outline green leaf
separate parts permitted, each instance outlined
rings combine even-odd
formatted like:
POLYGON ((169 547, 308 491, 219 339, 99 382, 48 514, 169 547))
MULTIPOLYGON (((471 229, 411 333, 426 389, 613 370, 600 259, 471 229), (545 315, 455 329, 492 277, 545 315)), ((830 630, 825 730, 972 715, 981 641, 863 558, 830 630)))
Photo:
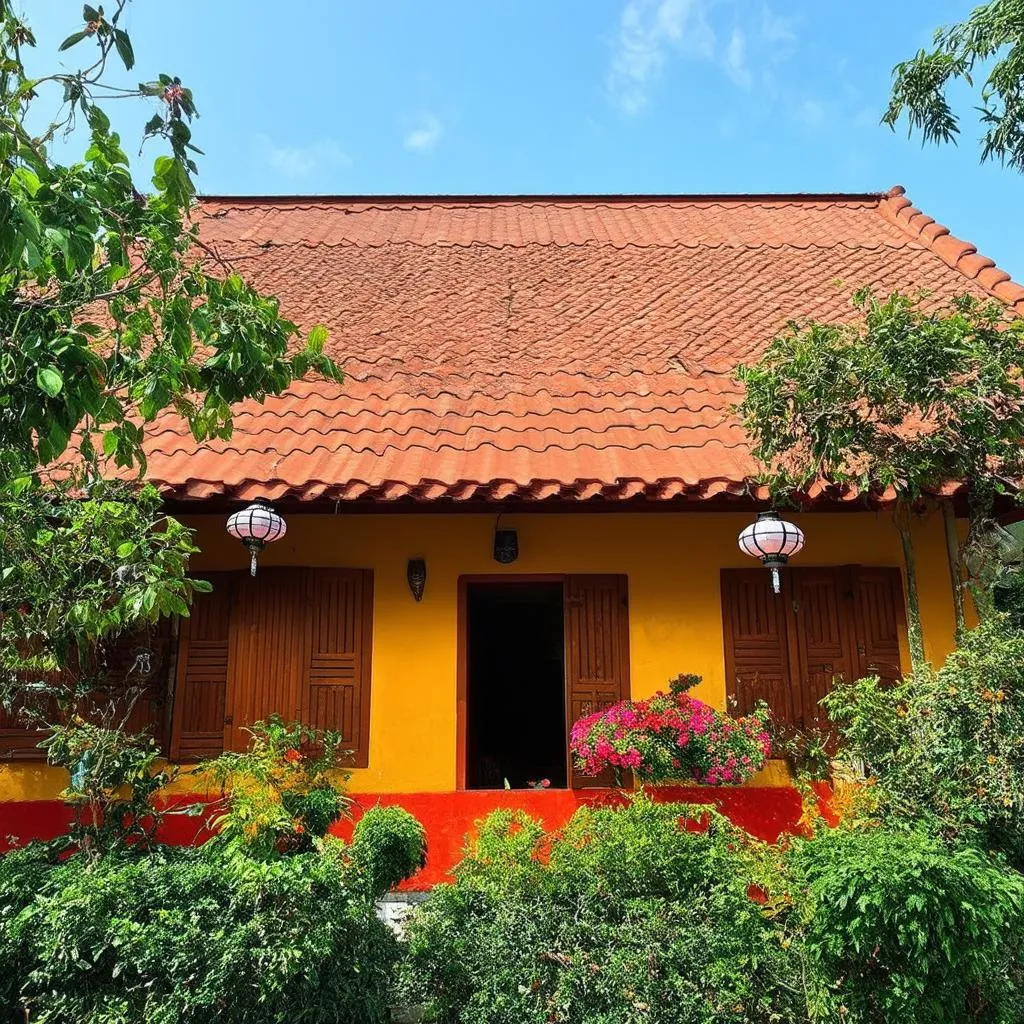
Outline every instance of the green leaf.
POLYGON ((21 495, 31 487, 33 480, 32 475, 21 475, 9 481, 3 488, 11 493, 15 496, 21 495))
POLYGON ((134 66, 135 62, 135 58, 132 45, 128 35, 124 30, 118 29, 114 29, 114 36, 115 45, 118 53, 127 70, 131 70, 134 66))
POLYGON ((64 381, 60 372, 54 368, 50 367, 41 367, 37 369, 36 382, 39 388, 52 398, 57 396, 62 390, 64 385, 64 381))
POLYGON ((9 179, 12 186, 17 185, 26 191, 28 195, 34 197, 41 186, 41 183, 38 176, 26 167, 18 167, 12 171, 9 179))
POLYGON ((72 47, 82 40, 88 37, 90 33, 86 31, 80 31, 75 33, 74 33, 65 39, 58 48, 59 51, 64 51, 72 47))
POLYGON ((83 5, 83 20, 87 22, 99 21, 101 17, 101 12, 89 5, 83 5))
POLYGON ((328 336, 327 328, 323 325, 317 325, 309 331, 307 338, 307 347, 310 352, 318 355, 322 353, 328 336))

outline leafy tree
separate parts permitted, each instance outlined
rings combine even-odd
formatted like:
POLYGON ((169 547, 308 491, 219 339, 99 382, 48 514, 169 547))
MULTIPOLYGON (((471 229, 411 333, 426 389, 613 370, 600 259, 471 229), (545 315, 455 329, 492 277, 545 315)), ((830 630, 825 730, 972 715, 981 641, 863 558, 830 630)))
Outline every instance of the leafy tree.
MULTIPOLYGON (((1019 439, 1024 431, 1024 385, 1020 370, 1024 322, 1007 320, 1001 306, 960 297, 950 309, 929 311, 912 299, 895 293, 882 301, 865 290, 853 296, 859 319, 848 323, 793 323, 773 341, 757 364, 737 370, 747 392, 738 409, 777 498, 800 497, 815 483, 857 489, 869 497, 890 490, 896 498, 895 521, 901 537, 908 581, 909 640, 914 668, 924 662, 910 521, 911 507, 951 482, 967 482, 971 496, 971 544, 982 545, 993 500, 998 493, 1015 492, 1023 469, 1019 439)), ((943 501, 954 578, 959 580, 962 558, 948 501, 943 501)), ((958 630, 963 633, 962 595, 956 585, 958 630)))
POLYGON ((960 132, 960 119, 950 104, 947 94, 950 85, 961 80, 973 89, 978 68, 988 73, 981 84, 979 113, 985 131, 982 137, 982 160, 996 159, 1019 171, 1024 171, 1024 0, 991 0, 976 7, 964 22, 936 30, 933 50, 921 50, 914 58, 896 65, 891 99, 882 122, 894 128, 903 115, 907 116, 910 132, 919 131, 926 142, 955 142, 960 132))
POLYGON ((30 75, 24 54, 36 44, 32 31, 8 0, 0 0, 0 525, 0 688, 11 701, 77 679, 73 698, 96 682, 104 641, 169 613, 185 614, 192 592, 205 586, 186 577, 188 557, 194 550, 189 532, 164 514, 157 494, 131 478, 146 471, 142 444, 147 424, 166 411, 183 416, 197 441, 231 436, 233 404, 282 392, 311 370, 338 381, 341 372, 324 353, 326 330, 318 325, 305 335, 281 314, 277 300, 260 294, 203 242, 190 215, 196 169, 190 123, 197 114, 190 89, 167 74, 138 85, 119 85, 114 65, 133 70, 133 43, 119 23, 129 0, 117 0, 111 13, 85 4, 81 21, 60 49, 86 57, 80 70, 30 75), (150 187, 135 184, 125 151, 102 105, 111 100, 142 100, 156 109, 141 133, 159 146, 150 187), (82 159, 65 165, 54 159, 51 145, 60 134, 84 143, 82 159), (59 112, 48 123, 40 114, 42 104, 59 112))
POLYGON ((953 111, 946 93, 952 83, 962 81, 973 88, 979 67, 988 73, 981 85, 979 113, 984 130, 981 140, 981 160, 997 160, 1024 172, 1024 0, 991 0, 975 8, 964 22, 936 30, 934 47, 898 64, 893 71, 893 90, 883 122, 893 128, 905 114, 911 132, 920 131, 926 142, 955 142, 959 132, 959 118, 953 111))
POLYGON ((940 835, 972 843, 982 849, 1002 851, 1020 870, 1024 865, 1024 633, 1000 616, 993 616, 967 633, 963 641, 938 670, 925 666, 895 686, 883 686, 874 678, 839 683, 823 702, 838 732, 840 757, 872 779, 873 813, 891 822, 925 821, 940 835))

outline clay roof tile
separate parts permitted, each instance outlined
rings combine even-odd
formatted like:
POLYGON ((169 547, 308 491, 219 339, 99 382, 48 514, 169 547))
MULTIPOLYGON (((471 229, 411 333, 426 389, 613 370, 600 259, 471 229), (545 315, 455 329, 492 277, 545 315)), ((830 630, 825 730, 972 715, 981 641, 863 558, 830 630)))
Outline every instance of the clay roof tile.
POLYGON ((898 186, 886 193, 824 196, 206 197, 196 214, 203 237, 262 289, 279 297, 285 314, 306 328, 322 321, 330 331, 329 350, 348 374, 343 385, 298 381, 287 394, 240 407, 231 439, 197 446, 175 416, 161 418, 147 434, 149 474, 169 498, 187 502, 222 499, 345 502, 740 500, 766 496, 752 481, 757 469, 731 408, 741 395, 733 374, 738 363, 753 361, 789 319, 852 317, 849 296, 856 287, 926 292, 937 307, 961 292, 997 299, 1024 314, 1024 287, 913 205, 898 186))

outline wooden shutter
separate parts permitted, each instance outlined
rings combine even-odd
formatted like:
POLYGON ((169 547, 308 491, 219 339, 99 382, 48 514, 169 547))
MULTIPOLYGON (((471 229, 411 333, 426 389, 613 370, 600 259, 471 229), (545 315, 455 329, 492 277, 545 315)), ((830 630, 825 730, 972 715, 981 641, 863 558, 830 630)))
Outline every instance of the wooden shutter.
MULTIPOLYGON (((48 732, 27 725, 22 713, 22 704, 16 698, 9 711, 0 705, 0 760, 45 760, 46 754, 38 745, 46 736, 48 732)), ((57 715, 56 705, 54 702, 52 714, 57 715)), ((45 714, 50 713, 47 707, 45 714)))
POLYGON ((854 655, 858 677, 877 675, 886 682, 893 683, 901 678, 900 635, 906 631, 905 610, 900 569, 895 568, 858 566, 853 569, 854 631, 856 649, 854 655))
POLYGON ((790 681, 790 659, 786 623, 786 609, 790 602, 787 594, 775 595, 772 591, 769 573, 764 570, 723 570, 721 576, 727 693, 738 714, 748 714, 759 701, 765 701, 777 716, 784 721, 796 721, 797 705, 790 681))
POLYGON ((767 573, 762 570, 722 570, 722 587, 727 693, 736 699, 738 713, 747 713, 759 699, 766 701, 779 721, 801 728, 813 727, 823 715, 819 703, 839 676, 848 680, 876 674, 891 682, 900 678, 900 637, 905 630, 901 576, 897 568, 848 566, 844 567, 787 567, 783 572, 783 593, 773 595, 767 573))
POLYGON ((222 748, 241 750, 249 744, 248 726, 277 714, 287 721, 298 720, 311 727, 340 731, 356 767, 366 767, 368 756, 370 661, 372 621, 372 573, 363 570, 296 568, 266 568, 253 577, 239 575, 234 583, 229 621, 225 621, 227 642, 217 649, 217 669, 223 668, 219 713, 222 748))
POLYGON ((372 639, 372 574, 366 570, 322 569, 309 573, 306 584, 307 594, 306 638, 301 697, 301 720, 314 728, 341 732, 347 750, 352 750, 352 762, 355 767, 367 767, 368 761, 370 655, 372 639))
MULTIPOLYGON (((569 728, 578 719, 629 696, 628 580, 625 575, 577 575, 567 577, 565 584, 565 650, 567 721, 569 728)), ((570 784, 572 788, 609 786, 613 781, 611 776, 586 777, 576 771, 570 754, 570 784)))
POLYGON ((305 629, 307 610, 306 569, 261 569, 255 577, 241 576, 236 583, 229 649, 229 670, 226 700, 228 712, 223 728, 225 748, 244 751, 250 742, 248 727, 276 713, 289 722, 299 717, 305 658, 305 629))
POLYGON ((157 623, 121 638, 105 652, 105 665, 106 688, 99 688, 94 699, 99 701, 110 700, 123 707, 132 700, 130 715, 124 725, 132 733, 147 732, 153 736, 162 750, 167 751, 168 727, 167 703, 170 691, 169 678, 174 640, 171 618, 161 618, 157 623))
MULTIPOLYGON (((103 645, 98 661, 91 665, 88 672, 99 677, 93 689, 75 702, 74 708, 61 710, 56 697, 31 703, 31 710, 44 721, 64 721, 72 711, 87 719, 98 720, 108 706, 115 709, 119 720, 131 709, 123 724, 128 732, 149 732, 166 750, 168 677, 172 641, 170 618, 162 618, 156 623, 120 637, 103 645)), ((18 705, 7 711, 0 707, 0 759, 41 760, 47 755, 37 746, 48 734, 47 730, 27 726, 18 705)), ((70 667, 62 671, 43 674, 45 679, 54 688, 65 689, 69 697, 81 675, 78 669, 70 667)), ((20 673, 27 679, 39 677, 34 673, 20 673)))
POLYGON ((797 672, 793 674, 793 725, 806 729, 821 725, 826 717, 819 701, 831 690, 835 678, 850 680, 858 674, 853 655, 850 621, 852 599, 849 570, 842 568, 801 568, 790 570, 790 601, 797 652, 797 672))
POLYGON ((225 725, 225 705, 228 674, 230 627, 236 576, 230 573, 213 573, 204 577, 213 584, 213 592, 196 594, 188 617, 180 619, 171 747, 171 758, 182 761, 192 761, 214 756, 222 751, 225 725))

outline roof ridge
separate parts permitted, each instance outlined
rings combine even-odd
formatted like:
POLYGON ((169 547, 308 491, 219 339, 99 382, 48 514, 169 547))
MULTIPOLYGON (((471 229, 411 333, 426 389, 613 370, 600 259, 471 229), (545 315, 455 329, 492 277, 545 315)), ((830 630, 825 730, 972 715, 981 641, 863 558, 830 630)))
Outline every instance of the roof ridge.
POLYGON ((700 201, 790 201, 803 202, 848 201, 865 202, 882 200, 890 193, 885 191, 845 192, 827 191, 823 192, 787 192, 635 193, 424 193, 352 193, 239 194, 223 193, 197 195, 197 202, 257 204, 262 203, 278 203, 318 205, 327 203, 376 205, 381 203, 396 204, 426 203, 431 205, 516 202, 563 202, 616 203, 700 201))
POLYGON ((1024 286, 1014 282, 1010 274, 997 266, 995 261, 979 253, 976 246, 953 235, 949 229, 913 205, 902 185, 895 185, 879 199, 878 211, 885 220, 899 228, 908 236, 919 241, 947 265, 977 284, 991 295, 1004 303, 1017 314, 1024 315, 1024 286))

